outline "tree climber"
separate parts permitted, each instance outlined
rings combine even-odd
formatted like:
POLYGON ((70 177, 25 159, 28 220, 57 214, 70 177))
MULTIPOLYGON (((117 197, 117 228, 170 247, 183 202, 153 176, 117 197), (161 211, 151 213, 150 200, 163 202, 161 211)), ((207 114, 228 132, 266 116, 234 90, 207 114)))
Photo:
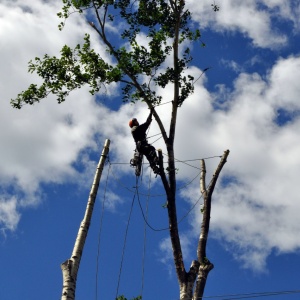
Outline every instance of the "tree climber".
POLYGON ((155 174, 159 174, 158 159, 156 152, 156 150, 153 146, 148 143, 146 136, 146 132, 149 126, 152 121, 152 116, 154 108, 151 108, 151 110, 146 122, 140 125, 136 118, 132 118, 129 122, 129 125, 131 129, 131 132, 136 144, 136 149, 141 153, 146 156, 146 157, 150 164, 150 166, 153 170, 155 174))

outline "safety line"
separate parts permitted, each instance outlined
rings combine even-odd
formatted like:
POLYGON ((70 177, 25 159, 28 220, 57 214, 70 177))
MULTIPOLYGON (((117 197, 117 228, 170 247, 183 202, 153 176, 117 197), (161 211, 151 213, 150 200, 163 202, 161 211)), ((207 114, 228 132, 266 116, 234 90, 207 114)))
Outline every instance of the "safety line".
MULTIPOLYGON (((202 192, 199 198, 190 209, 184 216, 180 218, 177 224, 180 224, 190 213, 196 206, 199 203, 203 196, 202 192)), ((212 178, 209 184, 206 188, 207 189, 209 189, 212 183, 213 179, 214 178, 212 178)))
POLYGON ((147 137, 149 139, 158 135, 162 135, 162 133, 160 133, 147 137))
MULTIPOLYGON (((199 159, 187 160, 181 160, 174 158, 176 162, 180 162, 185 164, 193 168, 201 170, 200 169, 202 168, 196 167, 185 162, 190 161, 195 161, 206 160, 216 158, 222 158, 222 156, 213 156, 211 157, 203 158, 199 159)), ((168 154, 163 153, 163 155, 169 157, 168 154)))
POLYGON ((168 230, 170 228, 167 228, 157 229, 150 225, 150 224, 145 216, 141 203, 138 190, 137 188, 137 196, 138 202, 142 215, 143 218, 146 225, 152 230, 157 232, 164 231, 168 230))
MULTIPOLYGON (((174 158, 177 162, 181 162, 183 163, 193 161, 207 160, 215 158, 222 158, 222 155, 214 155, 216 156, 205 157, 203 158, 199 158, 187 160, 181 160, 174 158)), ((130 163, 122 162, 108 162, 111 164, 117 164, 115 165, 119 164, 121 165, 123 164, 127 165, 130 163)), ((168 154, 164 153, 162 154, 166 156, 167 158, 168 156, 168 154)), ((168 162, 164 162, 165 165, 168 162)), ((144 164, 148 164, 150 163, 146 163, 144 164)), ((194 167, 193 165, 192 167, 194 167)))
POLYGON ((156 105, 155 104, 154 108, 160 106, 173 102, 173 100, 170 101, 156 105))
MULTIPOLYGON (((146 245, 147 231, 147 227, 145 222, 144 227, 144 241, 143 250, 142 267, 142 280, 141 293, 141 297, 143 297, 144 283, 145 266, 146 252, 146 245)), ((149 180, 148 191, 148 195, 146 203, 146 220, 148 220, 149 203, 150 195, 151 179, 151 175, 152 173, 150 169, 149 180)))
MULTIPOLYGON (((132 193, 135 193, 135 191, 127 187, 122 181, 117 178, 113 171, 111 171, 112 175, 114 178, 119 184, 121 186, 125 189, 132 193)), ((189 185, 193 183, 201 173, 200 171, 195 177, 188 182, 177 188, 176 191, 177 191, 181 190, 185 188, 189 185)), ((166 196, 165 192, 164 194, 152 194, 151 196, 152 198, 157 197, 164 197, 166 196)), ((145 196, 146 196, 149 194, 141 193, 140 194, 140 195, 145 196)))
POLYGON ((200 171, 198 174, 197 172, 197 175, 191 180, 182 186, 179 187, 175 190, 177 191, 185 188, 189 185, 192 184, 193 181, 197 178, 198 178, 201 173, 200 171))
POLYGON ((153 145, 151 144, 153 144, 162 138, 162 136, 160 137, 153 142, 149 144, 153 145))
MULTIPOLYGON (((184 161, 179 160, 175 158, 174 158, 176 162, 179 162, 191 167, 195 169, 196 169, 200 170, 201 168, 194 166, 189 164, 184 161)), ((168 158, 168 155, 163 153, 163 155, 167 156, 168 158)))
MULTIPOLYGON (((201 158, 198 158, 190 160, 181 160, 174 158, 177 162, 181 162, 183 163, 193 161, 207 160, 215 158, 222 158, 222 156, 218 155, 214 156, 201 158)), ((113 164, 119 165, 117 164, 123 165, 127 165, 130 163, 126 162, 111 162, 109 163, 115 165, 113 164)), ((167 157, 168 157, 168 154, 162 153, 167 157)), ((165 165, 168 162, 164 162, 165 165)), ((144 164, 148 164, 150 163, 146 163, 144 164)))
MULTIPOLYGON (((135 191, 129 188, 123 183, 122 182, 122 181, 118 179, 116 175, 115 175, 113 171, 111 172, 116 182, 118 182, 120 186, 121 186, 125 189, 132 193, 135 193, 135 191)), ((150 196, 153 197, 163 197, 165 196, 165 192, 164 194, 157 194, 150 196)), ((147 196, 147 194, 141 193, 141 195, 146 196, 147 196)))
MULTIPOLYGON (((116 292, 116 297, 115 297, 117 300, 119 289, 121 276, 123 264, 125 252, 127 239, 128 231, 131 217, 134 203, 135 197, 137 193, 135 193, 133 197, 132 202, 128 219, 125 234, 123 248, 122 253, 120 267, 118 279, 117 289, 116 292)), ((136 179, 136 186, 137 184, 138 183, 136 179)))
POLYGON ((192 84, 193 85, 202 77, 205 72, 211 68, 212 67, 208 67, 204 69, 200 75, 192 84))
MULTIPOLYGON (((114 178, 118 183, 118 184, 124 188, 125 189, 132 193, 135 193, 136 191, 132 189, 131 189, 128 187, 123 183, 122 182, 122 181, 117 178, 113 171, 112 172, 112 173, 114 177, 114 178)), ((160 196, 165 196, 165 194, 159 194, 161 195, 157 195, 160 196)), ((133 188, 135 188, 134 186, 133 188)))
POLYGON ((185 160, 183 162, 193 161, 206 160, 216 158, 222 158, 222 156, 210 156, 212 157, 207 157, 199 159, 185 160))
MULTIPOLYGON (((145 216, 140 200, 139 195, 138 189, 137 191, 138 201, 145 224, 152 230, 158 232, 169 230, 169 226, 168 228, 162 228, 158 229, 153 227, 148 221, 145 216)), ((187 212, 187 213, 182 216, 177 223, 178 226, 194 209, 203 197, 203 194, 201 194, 197 201, 193 204, 193 205, 187 212)), ((213 178, 212 178, 209 184, 206 188, 206 189, 210 188, 211 184, 212 184, 213 178)))

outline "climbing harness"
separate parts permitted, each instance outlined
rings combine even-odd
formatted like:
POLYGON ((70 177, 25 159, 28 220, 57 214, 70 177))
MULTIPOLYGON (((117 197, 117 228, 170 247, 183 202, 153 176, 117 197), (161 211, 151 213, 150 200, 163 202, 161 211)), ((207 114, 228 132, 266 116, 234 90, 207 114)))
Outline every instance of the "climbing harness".
POLYGON ((132 159, 130 161, 130 166, 134 168, 135 168, 135 174, 136 176, 140 176, 141 172, 142 163, 143 159, 143 154, 141 153, 136 149, 134 151, 134 155, 132 159))

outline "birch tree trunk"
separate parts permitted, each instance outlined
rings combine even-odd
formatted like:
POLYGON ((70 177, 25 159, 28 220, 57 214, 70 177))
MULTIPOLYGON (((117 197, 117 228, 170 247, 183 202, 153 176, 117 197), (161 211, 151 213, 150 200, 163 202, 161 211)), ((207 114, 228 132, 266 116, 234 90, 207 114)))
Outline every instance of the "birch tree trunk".
POLYGON ((110 140, 108 138, 105 142, 104 146, 97 168, 94 179, 89 196, 86 209, 85 214, 80 226, 74 246, 71 258, 62 263, 61 266, 63 278, 63 287, 61 300, 74 300, 75 298, 76 283, 78 271, 83 250, 92 216, 95 201, 97 194, 98 189, 101 176, 106 158, 109 151, 110 140))

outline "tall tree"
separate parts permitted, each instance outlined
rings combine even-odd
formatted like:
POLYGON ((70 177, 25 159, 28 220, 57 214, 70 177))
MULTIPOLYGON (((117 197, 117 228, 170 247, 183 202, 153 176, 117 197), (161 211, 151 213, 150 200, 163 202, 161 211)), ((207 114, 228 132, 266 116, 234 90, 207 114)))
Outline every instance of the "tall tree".
MULTIPOLYGON (((101 86, 116 82, 120 83, 124 101, 142 101, 150 108, 160 104, 163 98, 157 91, 157 87, 164 88, 168 85, 173 85, 172 103, 170 112, 170 122, 167 130, 159 115, 154 110, 154 117, 159 127, 166 146, 168 158, 166 172, 162 170, 161 179, 166 193, 170 236, 173 252, 174 263, 179 284, 180 299, 202 299, 208 274, 213 267, 206 254, 206 245, 209 229, 211 202, 212 194, 219 175, 229 154, 229 150, 225 151, 208 187, 205 183, 205 162, 202 160, 201 191, 204 197, 203 218, 199 239, 196 258, 191 264, 190 268, 186 270, 183 257, 177 219, 176 202, 176 169, 174 149, 177 116, 177 112, 187 98, 193 93, 195 80, 191 75, 186 75, 189 64, 192 60, 189 44, 200 40, 201 36, 199 29, 194 29, 190 11, 186 9, 184 0, 142 0, 138 1, 122 0, 63 0, 63 10, 57 15, 63 20, 59 25, 59 30, 63 29, 66 19, 70 17, 72 13, 77 12, 87 19, 111 57, 113 63, 108 62, 91 48, 90 36, 86 34, 82 45, 78 45, 73 49, 66 45, 61 49, 61 58, 46 56, 29 62, 29 72, 35 72, 44 80, 40 87, 32 83, 27 90, 19 94, 16 99, 11 100, 12 106, 19 109, 25 104, 33 104, 52 94, 56 95, 59 103, 65 100, 69 93, 85 85, 89 86, 91 95, 100 91, 101 86), (109 29, 114 26, 122 29, 120 40, 112 37, 109 29), (137 41, 140 34, 147 35, 148 46, 139 45, 137 41), (171 65, 167 64, 167 57, 172 57, 171 65)), ((213 10, 218 11, 218 6, 213 4, 213 10)), ((159 164, 163 165, 161 154, 159 164)))

